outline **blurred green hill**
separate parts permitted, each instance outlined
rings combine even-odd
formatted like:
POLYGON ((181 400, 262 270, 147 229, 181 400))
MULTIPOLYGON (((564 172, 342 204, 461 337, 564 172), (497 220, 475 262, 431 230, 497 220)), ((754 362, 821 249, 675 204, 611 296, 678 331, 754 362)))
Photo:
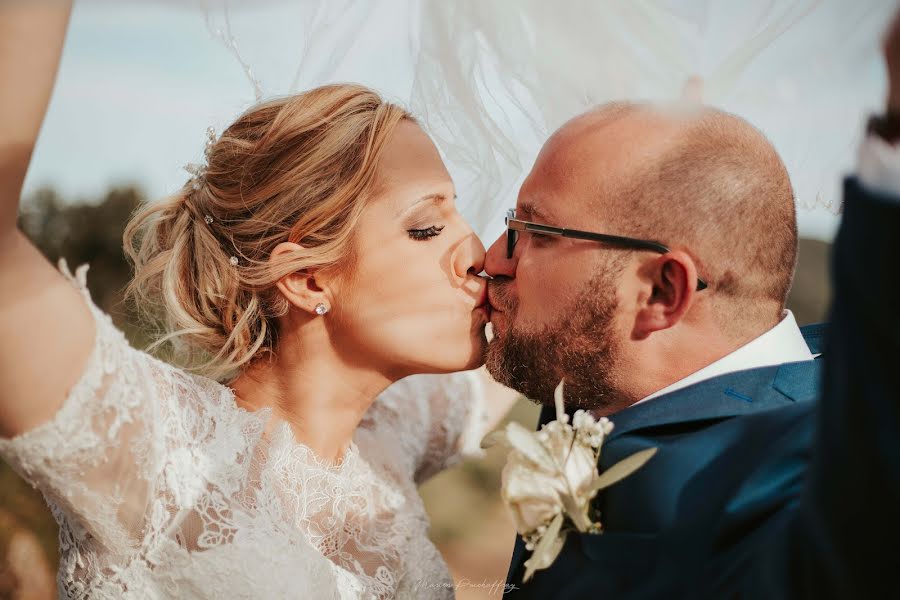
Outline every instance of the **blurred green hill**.
MULTIPOLYGON (((138 188, 122 186, 95 200, 70 203, 50 189, 40 190, 22 204, 20 227, 52 262, 64 256, 71 267, 90 262, 88 284, 95 302, 104 309, 137 347, 143 347, 148 337, 121 298, 131 273, 122 250, 122 230, 131 213, 145 200, 138 188)), ((503 449, 493 448, 484 460, 467 462, 432 479, 420 489, 432 520, 431 536, 447 560, 458 582, 504 582, 514 534, 512 525, 499 500, 499 473, 505 459, 503 449)), ((0 597, 54 598, 57 557, 56 526, 39 493, 20 480, 5 463, 0 462, 0 597)), ((799 263, 789 304, 801 324, 824 320, 829 296, 828 267, 829 244, 814 240, 801 240, 799 263)), ((537 407, 522 399, 508 416, 532 428, 537 420, 537 407)), ((485 587, 459 585, 456 596, 462 600, 489 597, 485 587)))

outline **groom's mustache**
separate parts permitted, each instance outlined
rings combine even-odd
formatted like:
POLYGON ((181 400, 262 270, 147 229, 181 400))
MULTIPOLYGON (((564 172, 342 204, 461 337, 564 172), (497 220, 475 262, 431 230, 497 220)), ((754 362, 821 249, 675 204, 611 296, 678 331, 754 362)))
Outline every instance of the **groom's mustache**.
POLYGON ((488 300, 492 308, 501 312, 506 312, 516 307, 516 303, 513 299, 510 290, 512 279, 505 276, 497 276, 487 281, 488 300))

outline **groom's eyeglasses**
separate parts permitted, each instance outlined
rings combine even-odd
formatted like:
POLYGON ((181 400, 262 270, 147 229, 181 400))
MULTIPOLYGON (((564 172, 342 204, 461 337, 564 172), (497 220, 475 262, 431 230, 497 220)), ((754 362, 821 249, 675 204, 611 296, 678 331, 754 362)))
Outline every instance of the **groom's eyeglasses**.
MULTIPOLYGON (((507 258, 511 259, 519 237, 519 232, 525 231, 540 235, 546 235, 601 242, 615 245, 625 248, 654 251, 662 254, 669 253, 669 248, 662 244, 654 241, 556 227, 515 219, 515 209, 509 209, 506 216, 507 238, 507 258)), ((698 277, 697 291, 707 289, 708 284, 698 277)))

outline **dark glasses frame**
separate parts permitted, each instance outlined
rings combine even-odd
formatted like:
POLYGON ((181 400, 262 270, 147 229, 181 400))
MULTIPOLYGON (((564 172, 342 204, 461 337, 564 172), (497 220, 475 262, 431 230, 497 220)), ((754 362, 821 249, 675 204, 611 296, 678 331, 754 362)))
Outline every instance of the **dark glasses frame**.
MULTIPOLYGON (((667 254, 670 250, 667 246, 655 241, 591 232, 562 228, 515 219, 515 209, 508 209, 505 220, 507 231, 507 258, 511 259, 521 231, 537 233, 543 235, 550 235, 568 238, 602 242, 620 246, 624 248, 653 251, 662 254, 667 254)), ((698 277, 697 291, 707 289, 708 285, 704 280, 698 277)))

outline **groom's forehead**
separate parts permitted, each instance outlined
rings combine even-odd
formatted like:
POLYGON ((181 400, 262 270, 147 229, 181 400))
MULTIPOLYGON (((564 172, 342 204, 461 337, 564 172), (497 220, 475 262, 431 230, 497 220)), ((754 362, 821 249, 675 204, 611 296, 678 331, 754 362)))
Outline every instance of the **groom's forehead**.
POLYGON ((518 218, 550 225, 574 227, 571 223, 571 216, 578 213, 584 196, 582 187, 587 183, 584 170, 579 168, 572 161, 568 160, 562 148, 558 149, 547 147, 541 154, 522 186, 518 196, 516 208, 518 218))
POLYGON ((520 194, 516 207, 516 218, 537 223, 568 228, 579 228, 581 220, 588 211, 580 196, 568 193, 564 190, 559 190, 551 195, 538 195, 520 194))
POLYGON ((556 185, 576 184, 612 178, 630 171, 636 166, 653 160, 667 150, 678 136, 686 122, 685 118, 676 118, 669 113, 652 110, 639 110, 614 119, 588 113, 567 123, 553 134, 541 150, 533 172, 545 180, 556 180, 556 185))
POLYGON ((635 176, 635 172, 662 155, 671 145, 676 125, 656 118, 648 119, 633 117, 597 126, 578 124, 568 125, 554 134, 543 147, 531 172, 522 186, 517 205, 517 214, 523 219, 549 224, 577 228, 572 219, 592 221, 591 217, 603 212, 603 204, 616 198, 635 176))
POLYGON ((597 205, 605 195, 602 177, 598 178, 596 172, 576 171, 561 168, 557 170, 551 169, 535 169, 524 182, 517 199, 516 214, 519 219, 550 225, 571 228, 580 228, 584 220, 591 221, 591 216, 596 214, 597 205))

